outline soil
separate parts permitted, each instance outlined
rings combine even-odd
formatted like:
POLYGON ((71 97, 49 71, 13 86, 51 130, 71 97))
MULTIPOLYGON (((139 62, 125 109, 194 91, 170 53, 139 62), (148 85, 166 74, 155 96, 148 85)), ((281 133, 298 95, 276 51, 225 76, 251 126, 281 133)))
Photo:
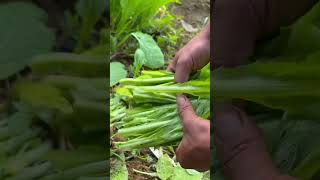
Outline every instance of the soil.
POLYGON ((135 159, 131 161, 126 161, 127 169, 128 167, 129 180, 147 180, 156 179, 158 178, 148 176, 143 174, 138 173, 133 170, 134 169, 144 172, 153 172, 149 170, 152 168, 151 167, 151 165, 146 163, 145 161, 142 161, 138 159, 135 159))
POLYGON ((195 27, 196 27, 203 24, 206 18, 210 16, 210 0, 181 0, 181 5, 175 7, 174 13, 178 15, 183 17, 183 20, 192 25, 195 27))

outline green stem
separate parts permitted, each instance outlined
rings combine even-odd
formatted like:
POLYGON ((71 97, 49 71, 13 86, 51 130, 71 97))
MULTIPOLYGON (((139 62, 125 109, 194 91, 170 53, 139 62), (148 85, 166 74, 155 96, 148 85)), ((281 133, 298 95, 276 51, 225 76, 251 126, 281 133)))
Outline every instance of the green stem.
POLYGON ((126 78, 121 80, 120 79, 120 83, 123 85, 149 85, 160 84, 173 81, 174 79, 174 77, 160 77, 158 78, 141 79, 126 78))
POLYGON ((22 133, 23 134, 11 138, 4 142, 1 142, 0 145, 0 154, 3 153, 10 153, 14 152, 26 141, 34 137, 38 134, 38 131, 32 130, 27 130, 26 132, 22 133))
POLYGON ((6 179, 7 180, 32 180, 37 179, 42 176, 46 174, 52 167, 52 164, 49 162, 44 162, 44 163, 30 167, 25 168, 20 172, 18 174, 6 179))
POLYGON ((68 180, 83 176, 89 176, 96 173, 101 173, 105 172, 108 167, 108 161, 104 160, 104 161, 95 162, 69 169, 55 174, 49 175, 41 179, 44 180, 68 180))
POLYGON ((118 132, 118 134, 123 135, 136 134, 152 130, 153 129, 158 128, 169 123, 171 121, 169 120, 167 121, 157 122, 141 125, 133 127, 120 129, 118 132))

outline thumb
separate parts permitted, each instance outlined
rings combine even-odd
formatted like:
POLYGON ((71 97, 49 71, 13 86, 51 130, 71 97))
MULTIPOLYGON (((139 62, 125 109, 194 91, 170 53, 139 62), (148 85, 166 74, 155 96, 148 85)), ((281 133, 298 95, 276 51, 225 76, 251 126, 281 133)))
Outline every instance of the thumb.
POLYGON ((195 116, 196 118, 196 114, 193 108, 191 103, 185 95, 179 94, 181 95, 177 95, 177 105, 178 111, 180 118, 181 119, 184 126, 190 120, 194 119, 195 116))

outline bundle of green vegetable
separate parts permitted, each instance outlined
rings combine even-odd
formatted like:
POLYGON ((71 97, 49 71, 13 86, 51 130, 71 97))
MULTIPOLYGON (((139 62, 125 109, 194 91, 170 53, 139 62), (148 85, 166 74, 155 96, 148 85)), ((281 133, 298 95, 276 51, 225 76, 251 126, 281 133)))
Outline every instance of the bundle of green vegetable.
POLYGON ((13 180, 23 180, 46 179, 46 180, 55 179, 67 180, 72 179, 79 179, 87 177, 93 177, 103 179, 105 179, 107 175, 105 169, 107 165, 107 161, 105 161, 104 148, 84 146, 83 147, 71 150, 55 150, 52 141, 46 138, 48 134, 46 130, 34 124, 36 120, 35 114, 27 110, 27 106, 20 103, 16 103, 17 111, 10 115, 4 115, 0 120, 0 179, 13 180))
POLYGON ((0 109, 0 179, 13 180, 31 180, 38 179, 53 180, 106 179, 108 175, 104 144, 105 136, 104 119, 106 118, 105 91, 105 84, 108 80, 104 77, 105 75, 101 70, 108 67, 103 58, 96 58, 91 56, 68 53, 52 53, 34 57, 31 66, 33 77, 32 79, 20 79, 15 84, 6 103, 6 109, 0 109), (91 71, 84 71, 87 67, 91 71))
MULTIPOLYGON (((128 78, 120 80, 120 85, 116 90, 116 95, 127 102, 128 106, 125 117, 119 118, 117 123, 118 131, 115 136, 123 137, 127 140, 120 142, 115 142, 116 146, 122 149, 131 149, 164 145, 175 145, 182 137, 182 127, 176 107, 176 94, 181 93, 188 94, 198 115, 204 118, 209 118, 210 114, 210 103, 209 99, 210 95, 210 72, 209 65, 205 67, 189 81, 181 84, 174 83, 174 74, 169 72, 161 71, 142 71, 141 75, 137 78, 128 78)), ((111 108, 111 114, 122 110, 120 109, 115 109, 111 108)))
POLYGON ((123 102, 122 102, 120 97, 116 96, 115 96, 110 99, 110 127, 112 127, 117 124, 117 122, 126 116, 126 108, 123 102))

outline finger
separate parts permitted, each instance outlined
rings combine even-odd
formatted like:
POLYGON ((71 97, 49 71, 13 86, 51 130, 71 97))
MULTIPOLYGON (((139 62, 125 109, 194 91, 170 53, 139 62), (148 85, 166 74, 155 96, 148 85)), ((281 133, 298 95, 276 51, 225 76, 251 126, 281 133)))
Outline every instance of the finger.
POLYGON ((196 115, 196 114, 193 108, 191 103, 187 98, 185 95, 179 94, 181 95, 177 95, 177 106, 180 118, 181 119, 184 126, 191 120, 189 119, 195 119, 196 115))
POLYGON ((175 68, 173 64, 171 64, 173 63, 169 64, 166 70, 170 72, 175 72, 175 68))
POLYGON ((178 59, 176 64, 175 71, 175 81, 179 83, 182 83, 188 81, 190 73, 192 72, 192 63, 189 62, 193 62, 188 59, 189 58, 183 57, 182 59, 180 55, 179 61, 178 59))
POLYGON ((177 63, 177 61, 179 57, 178 53, 177 56, 176 54, 172 62, 168 65, 167 70, 167 71, 174 72, 175 72, 175 68, 177 63))

